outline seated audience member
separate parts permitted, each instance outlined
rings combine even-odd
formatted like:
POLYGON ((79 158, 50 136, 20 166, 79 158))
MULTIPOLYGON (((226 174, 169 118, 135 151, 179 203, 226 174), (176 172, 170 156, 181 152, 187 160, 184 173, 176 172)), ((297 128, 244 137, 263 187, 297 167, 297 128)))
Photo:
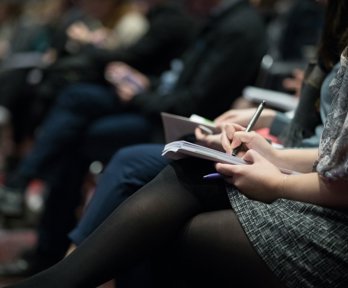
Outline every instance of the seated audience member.
MULTIPOLYGON (((192 37, 195 32, 195 26, 192 20, 182 8, 175 3, 161 0, 157 1, 153 0, 144 2, 144 6, 148 8, 147 16, 150 26, 145 35, 131 47, 127 49, 123 48, 118 48, 112 51, 108 55, 111 59, 129 61, 144 71, 152 75, 156 75, 162 70, 169 67, 170 59, 181 55, 183 51, 191 42, 192 37), (153 57, 153 61, 148 60, 153 57)), ((47 200, 49 208, 45 211, 50 215, 42 217, 49 220, 42 221, 42 227, 39 228, 39 235, 40 243, 34 253, 28 252, 24 253, 24 257, 29 263, 28 267, 20 264, 24 262, 21 259, 9 264, 1 265, 0 270, 0 274, 10 276, 27 275, 45 267, 58 259, 64 255, 67 248, 67 239, 66 234, 73 227, 71 223, 75 223, 75 209, 81 196, 75 192, 81 190, 81 183, 84 179, 86 171, 85 167, 81 168, 81 172, 76 171, 68 162, 69 156, 59 164, 55 163, 57 167, 51 167, 56 178, 50 177, 47 181, 50 187, 57 187, 54 189, 50 189, 54 195, 57 191, 62 197, 62 210, 60 215, 57 215, 53 208, 59 206, 57 199, 53 197, 52 200, 47 200), (79 199, 74 202, 76 198, 66 195, 75 195, 79 199), (68 200, 74 203, 70 205, 67 204, 68 200), (66 175, 71 176, 71 180, 67 178, 66 175), (68 212, 71 206, 71 214, 68 212), (66 190, 66 194, 61 192, 66 190), (62 183, 60 179, 64 179, 62 183)), ((66 27, 78 17, 80 13, 74 8, 64 19, 61 25, 66 27)), ((0 205, 8 212, 9 206, 1 201, 0 205)), ((93 53, 91 47, 88 47, 88 53, 93 53)), ((57 48, 57 53, 66 54, 57 48)), ((54 38, 60 38, 60 37, 58 31, 54 38)), ((57 30, 65 31, 63 26, 57 30)), ((102 49, 98 47, 98 50, 101 54, 102 49)), ((103 57, 102 64, 105 59, 103 57)), ((30 122, 27 118, 26 122, 30 122)), ((1 197, 4 195, 0 193, 1 197)))
MULTIPOLYGON (((160 155, 164 146, 160 144, 156 145, 139 145, 125 148, 116 153, 106 168, 98 183, 96 190, 82 218, 75 229, 69 235, 73 244, 69 253, 86 239, 107 217, 114 209, 137 190, 154 178, 170 161, 160 155)), ((308 71, 302 90, 302 95, 299 107, 293 122, 290 126, 284 140, 288 147, 314 147, 319 145, 319 134, 324 127, 320 124, 325 122, 330 110, 332 99, 329 93, 329 85, 337 73, 338 65, 332 65, 339 60, 339 54, 343 48, 340 43, 346 36, 338 32, 344 27, 345 19, 338 20, 337 31, 331 28, 332 22, 330 18, 337 14, 329 10, 321 42, 319 54, 319 60, 322 72, 319 72, 318 68, 308 71), (321 122, 316 119, 317 112, 314 104, 319 100, 312 95, 317 95, 320 91, 320 108, 321 122), (336 44, 326 41, 328 36, 327 31, 331 31, 331 35, 337 35, 336 44), (309 121, 302 119, 304 109, 309 117, 309 121), (324 81, 320 80, 328 73, 324 81), (308 102, 309 98, 313 103, 308 102)), ((239 123, 246 127, 255 109, 231 110, 218 117, 215 122, 218 126, 230 122, 239 123)), ((276 112, 269 109, 265 109, 255 126, 256 129, 270 126, 274 126, 281 130, 286 128, 284 121, 279 121, 280 115, 275 118, 276 112)), ((198 139, 202 138, 204 134, 198 133, 198 139)), ((129 277, 127 277, 121 280, 129 282, 129 277)))
MULTIPOLYGON (((146 17, 148 28, 145 34, 137 41, 131 45, 119 45, 111 50, 101 46, 88 44, 81 46, 78 54, 70 56, 64 56, 51 66, 52 72, 49 68, 45 79, 38 89, 39 101, 43 98, 55 99, 57 94, 72 84, 81 83, 97 83, 102 86, 109 86, 105 80, 104 73, 107 66, 113 61, 119 61, 126 63, 152 79, 157 79, 163 72, 171 67, 171 62, 175 57, 180 57, 191 43, 196 33, 197 24, 192 19, 182 5, 166 0, 148 0, 144 1, 132 1, 133 4, 141 3, 142 10, 146 17)), ((47 113, 43 112, 37 122, 32 128, 36 127, 41 123, 43 118, 47 113)), ((89 0, 86 2, 96 5, 101 6, 99 2, 95 0, 89 0)), ((43 105, 45 111, 49 111, 47 105, 43 105)), ((41 106, 39 102, 36 106, 41 106)), ((52 102, 50 100, 49 108, 52 102)), ((90 6, 87 10, 91 10, 90 6)))
MULTIPOLYGON (((78 225, 70 234, 70 238, 74 244, 78 245, 108 216, 111 211, 143 185, 150 181, 170 161, 160 155, 165 145, 159 144, 145 144, 141 145, 132 146, 119 150, 110 161, 99 181, 94 195, 89 203, 88 207, 78 225)), ((308 127, 304 130, 308 138, 304 137, 301 133, 295 133, 298 138, 295 143, 293 138, 288 147, 315 147, 319 145, 319 138, 318 133, 322 132, 323 126, 319 121, 316 127, 308 127)), ((217 118, 215 122, 218 126, 227 123, 240 123, 245 127, 256 109, 247 109, 245 110, 231 110, 217 118)), ((288 129, 290 130, 291 124, 278 119, 277 112, 270 109, 265 109, 255 126, 256 130, 266 127, 279 127, 274 130, 288 129)), ((331 100, 329 93, 329 84, 336 74, 338 69, 338 65, 336 65, 325 79, 322 85, 321 92, 320 109, 321 121, 324 123, 330 110, 331 100)), ((284 138, 284 140, 287 144, 291 139, 284 138)), ((296 124, 297 118, 292 119, 296 124)), ((204 134, 199 133, 200 137, 204 134)))
MULTIPOLYGON (((44 54, 45 63, 52 63, 42 69, 18 69, 4 73, 0 78, 2 93, 0 99, 0 103, 11 111, 12 116, 13 142, 19 152, 13 156, 21 159, 23 153, 21 148, 29 139, 30 143, 38 128, 50 109, 60 91, 71 84, 83 81, 91 81, 99 83, 105 83, 103 72, 108 61, 122 61, 132 65, 147 75, 157 76, 170 66, 170 61, 175 57, 179 57, 191 41, 195 30, 195 26, 189 16, 184 13, 179 5, 162 0, 145 1, 142 6, 146 7, 146 21, 149 27, 145 34, 137 41, 131 45, 122 45, 110 50, 92 45, 76 45, 67 37, 66 32, 72 24, 79 20, 91 26, 97 20, 84 10, 91 10, 90 5, 97 2, 100 11, 105 6, 116 5, 116 0, 101 2, 94 0, 87 0, 82 3, 89 3, 88 7, 79 5, 63 8, 61 19, 57 20, 51 29, 52 41, 49 51, 44 54), (40 72, 43 78, 37 83, 28 83, 28 75, 36 75, 40 72), (24 85, 13 85, 18 81, 22 81, 24 85), (11 80, 17 78, 16 82, 11 80)), ((99 12, 97 16, 105 21, 113 15, 104 16, 99 12)), ((67 0, 61 0, 62 6, 67 0)), ((54 1, 56 7, 60 2, 54 1)), ((125 14, 133 13, 129 11, 125 14)))
POLYGON ((241 283, 246 287, 342 287, 347 287, 348 279, 347 213, 348 195, 346 191, 348 154, 347 153, 348 118, 347 102, 348 48, 343 51, 340 68, 332 84, 330 92, 333 100, 332 109, 326 121, 319 149, 292 149, 276 150, 261 136, 252 132, 245 132, 242 126, 234 124, 224 126, 219 140, 206 138, 230 153, 242 144, 246 146, 246 150, 237 154, 251 164, 247 165, 231 165, 190 158, 176 161, 166 167, 160 174, 121 205, 74 252, 52 267, 34 276, 7 288, 80 287, 95 287, 133 267, 145 257, 160 258, 163 266, 167 265, 172 269, 167 271, 159 270, 158 276, 163 282, 154 287, 170 286, 171 276, 182 280, 182 287, 232 287, 241 283), (206 181, 203 176, 215 170, 223 177, 215 181, 206 181), (282 174, 280 167, 300 172, 300 174, 282 174), (169 278, 164 278, 162 273, 168 273, 169 278))
MULTIPOLYGON (((130 37, 119 37, 117 46, 126 48, 144 34, 147 23, 140 11, 136 13, 126 5, 125 1, 109 0, 98 1, 94 0, 82 0, 77 6, 68 5, 68 0, 40 0, 38 1, 30 1, 25 7, 22 18, 19 22, 11 39, 11 46, 6 64, 10 63, 0 74, 1 91, 0 104, 5 107, 11 112, 14 148, 20 150, 22 144, 31 139, 54 98, 54 94, 63 86, 64 82, 69 83, 68 79, 78 81, 77 65, 89 65, 83 68, 92 68, 90 62, 78 56, 78 45, 59 34, 66 34, 66 28, 61 27, 79 18, 80 23, 94 27, 115 26, 114 37, 108 36, 109 41, 119 34, 124 34, 125 29, 130 37), (29 63, 31 56, 33 64, 20 66, 20 62, 11 68, 11 59, 15 59, 19 52, 22 59, 28 59, 20 61, 29 63), (132 13, 132 19, 138 19, 138 23, 132 23, 125 18, 132 13), (62 80, 51 89, 55 89, 54 93, 47 88, 57 80, 62 80), (42 53, 41 59, 37 56, 22 52, 32 52, 34 51, 42 53), (65 56, 62 52, 58 57, 57 51, 60 46, 64 46, 65 56), (58 73, 62 73, 59 77, 55 77, 58 73), (56 48, 57 41, 61 41, 56 48), (118 28, 118 22, 122 22, 118 28), (143 22, 139 23, 141 18, 143 22)), ((97 74, 85 72, 85 80, 89 76, 97 74)), ((113 45, 105 44, 111 49, 113 45)))
MULTIPOLYGON (((257 13, 246 0, 236 1, 206 1, 200 12, 211 13, 208 22, 202 29, 195 42, 184 54, 181 61, 174 62, 172 72, 163 74, 157 86, 153 81, 147 91, 131 95, 127 102, 120 101, 117 96, 124 97, 123 83, 114 86, 77 85, 69 88, 61 95, 42 127, 33 149, 26 159, 20 163, 18 171, 7 183, 13 190, 5 192, 1 207, 3 214, 10 206, 6 199, 14 199, 13 195, 22 195, 29 180, 35 178, 43 178, 48 182, 49 190, 39 228, 39 243, 35 253, 36 259, 42 257, 46 266, 49 258, 51 263, 58 260, 67 249, 69 242, 66 235, 75 223, 75 211, 80 199, 80 187, 90 158, 108 160, 116 149, 126 145, 145 141, 159 123, 159 112, 164 111, 185 115, 196 113, 214 117, 228 108, 233 100, 248 83, 252 83, 258 71, 260 61, 266 50, 264 29, 262 21, 257 13), (90 146, 94 145, 93 150, 89 147, 88 153, 83 154, 86 148, 80 145, 90 146), (177 80, 171 82, 176 74, 177 80), (116 87, 119 95, 115 94, 116 87)), ((108 72, 114 77, 115 69, 127 68, 131 76, 148 78, 126 65, 113 64, 108 72)), ((193 0, 189 4, 193 4, 193 0)))
MULTIPOLYGON (((26 141, 29 137, 33 135, 33 130, 29 131, 35 121, 33 111, 35 106, 34 102, 36 97, 35 88, 42 75, 39 68, 46 65, 43 64, 46 53, 52 45, 52 43, 58 23, 65 17, 65 13, 70 9, 70 5, 65 6, 66 0, 32 0, 30 1, 19 1, 25 3, 23 6, 21 16, 14 28, 14 33, 10 40, 10 48, 7 56, 1 67, 0 76, 0 105, 6 108, 10 113, 11 118, 10 125, 12 137, 8 137, 12 145, 13 152, 10 156, 15 158, 20 152, 26 141)), ((6 166, 11 166, 9 162, 6 166)))
MULTIPOLYGON (((166 158, 160 155, 165 145, 161 144, 144 144, 140 145, 130 146, 117 151, 103 172, 97 184, 96 190, 76 228, 69 235, 73 244, 71 249, 74 249, 75 245, 80 245, 86 237, 95 230, 116 207, 144 185, 153 179, 170 161, 166 158)), ((217 118, 215 122, 218 126, 222 126, 228 123, 239 123, 243 126, 247 126, 248 122, 255 111, 254 107, 253 109, 237 110, 231 110, 217 118)), ((321 121, 324 123, 330 110, 332 100, 329 94, 329 84, 334 78, 338 69, 338 65, 336 65, 323 81, 320 100, 321 105, 320 109, 321 121)), ((296 144, 292 142, 288 147, 314 148, 319 146, 319 138, 318 133, 322 131, 323 125, 319 122, 317 127, 306 127, 307 138, 297 134, 295 135, 300 138, 296 142, 296 144), (307 133, 311 130, 311 134, 307 133)), ((291 123, 284 125, 284 121, 278 120, 278 116, 274 117, 279 112, 269 109, 265 109, 255 125, 256 130, 266 127, 273 126, 287 128, 291 123)), ((205 135, 197 130, 196 137, 198 141, 205 135)), ((296 118, 292 120, 296 123, 296 118)), ((286 138, 282 139, 287 142, 286 138)), ((337 60, 335 56, 333 60, 337 60)))

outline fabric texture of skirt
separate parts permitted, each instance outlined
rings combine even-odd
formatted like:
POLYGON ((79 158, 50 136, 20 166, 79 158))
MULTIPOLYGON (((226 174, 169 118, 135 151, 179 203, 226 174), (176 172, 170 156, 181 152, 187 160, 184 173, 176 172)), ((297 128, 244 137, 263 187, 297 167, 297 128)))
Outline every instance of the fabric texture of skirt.
POLYGON ((273 272, 288 288, 311 287, 319 288, 348 287, 348 212, 335 210, 306 203, 280 199, 270 204, 252 200, 243 195, 234 187, 228 186, 227 190, 232 207, 238 216, 239 220, 255 249, 273 272))

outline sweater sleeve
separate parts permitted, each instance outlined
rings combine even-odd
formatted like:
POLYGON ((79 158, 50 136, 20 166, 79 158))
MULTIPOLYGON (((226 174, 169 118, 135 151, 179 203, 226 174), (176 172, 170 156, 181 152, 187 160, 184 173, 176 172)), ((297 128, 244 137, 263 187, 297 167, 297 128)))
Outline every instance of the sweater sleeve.
POLYGON ((331 112, 328 115, 324 130, 322 135, 319 152, 320 151, 317 167, 318 173, 328 180, 343 179, 348 180, 348 100, 347 96, 348 90, 348 54, 346 49, 341 59, 341 66, 335 78, 330 85, 333 100, 331 112))

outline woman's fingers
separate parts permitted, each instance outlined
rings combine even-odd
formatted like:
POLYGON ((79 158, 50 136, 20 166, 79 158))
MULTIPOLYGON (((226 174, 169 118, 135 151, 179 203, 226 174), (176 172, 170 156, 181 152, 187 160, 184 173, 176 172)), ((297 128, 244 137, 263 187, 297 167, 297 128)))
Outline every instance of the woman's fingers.
POLYGON ((227 153, 231 154, 232 153, 233 147, 231 147, 231 143, 232 143, 235 137, 235 133, 238 131, 244 130, 245 128, 237 124, 226 124, 222 126, 221 127, 222 132, 221 135, 221 142, 222 146, 226 152, 227 153))

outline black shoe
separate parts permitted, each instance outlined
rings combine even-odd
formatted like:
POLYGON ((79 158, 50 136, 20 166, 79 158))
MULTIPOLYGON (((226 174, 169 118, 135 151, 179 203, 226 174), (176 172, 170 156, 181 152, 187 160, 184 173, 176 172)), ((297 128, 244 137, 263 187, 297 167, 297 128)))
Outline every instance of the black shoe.
POLYGON ((0 277, 9 278, 25 277, 29 277, 42 271, 48 268, 54 264, 57 260, 53 261, 52 259, 48 259, 45 257, 37 255, 32 252, 26 252, 27 254, 24 253, 23 256, 11 262, 2 264, 0 266, 0 277))
POLYGON ((0 186, 0 212, 3 216, 10 217, 18 217, 23 216, 24 212, 24 193, 23 191, 19 189, 15 189, 4 186, 0 186))

